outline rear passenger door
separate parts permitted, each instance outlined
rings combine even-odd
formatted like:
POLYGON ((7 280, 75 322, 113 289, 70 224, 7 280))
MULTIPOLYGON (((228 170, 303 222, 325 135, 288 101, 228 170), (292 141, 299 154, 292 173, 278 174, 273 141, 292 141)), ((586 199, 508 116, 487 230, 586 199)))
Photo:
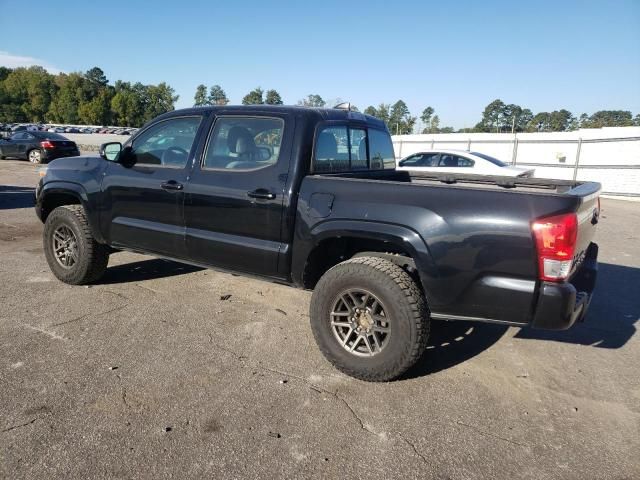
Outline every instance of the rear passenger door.
POLYGON ((284 113, 259 115, 220 114, 216 118, 211 128, 201 160, 195 164, 185 191, 186 244, 189 258, 199 263, 268 276, 276 276, 279 252, 286 252, 290 246, 281 240, 282 213, 286 195, 284 189, 289 168, 293 135, 294 118, 284 113))

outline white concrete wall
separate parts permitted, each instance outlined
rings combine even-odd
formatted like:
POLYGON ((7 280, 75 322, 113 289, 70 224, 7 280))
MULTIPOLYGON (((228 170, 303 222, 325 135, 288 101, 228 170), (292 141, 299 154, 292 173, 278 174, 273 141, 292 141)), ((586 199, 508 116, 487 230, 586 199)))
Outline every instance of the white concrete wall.
POLYGON ((80 146, 81 150, 97 150, 102 143, 113 142, 118 142, 123 143, 131 137, 126 135, 102 134, 83 134, 63 133, 62 135, 73 141, 80 146))
POLYGON ((503 134, 475 133, 434 134, 393 136, 394 149, 398 159, 423 150, 434 149, 456 149, 478 151, 495 157, 508 163, 512 162, 514 151, 514 139, 518 138, 516 165, 533 164, 536 170, 536 177, 545 178, 572 179, 578 147, 577 139, 582 139, 577 180, 592 180, 602 183, 604 192, 615 194, 631 194, 628 196, 640 196, 640 127, 615 127, 598 129, 583 129, 573 132, 503 134), (592 144, 592 140, 603 140, 592 144), (542 143, 527 143, 527 141, 534 141, 542 143))

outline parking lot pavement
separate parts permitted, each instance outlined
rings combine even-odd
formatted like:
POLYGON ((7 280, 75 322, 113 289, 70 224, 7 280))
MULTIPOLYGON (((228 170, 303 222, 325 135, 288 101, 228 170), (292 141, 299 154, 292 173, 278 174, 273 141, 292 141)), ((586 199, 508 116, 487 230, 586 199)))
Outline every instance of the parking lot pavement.
POLYGON ((636 331, 640 314, 640 205, 605 199, 598 235, 601 261, 597 292, 587 322, 562 333, 463 323, 435 323, 426 356, 403 380, 385 384, 369 384, 341 375, 325 361, 315 346, 307 319, 309 292, 128 253, 113 254, 106 277, 91 287, 73 287, 55 280, 42 254, 41 226, 31 207, 36 168, 26 162, 1 161, 0 172, 0 478, 282 478, 640 478, 640 338, 636 331))

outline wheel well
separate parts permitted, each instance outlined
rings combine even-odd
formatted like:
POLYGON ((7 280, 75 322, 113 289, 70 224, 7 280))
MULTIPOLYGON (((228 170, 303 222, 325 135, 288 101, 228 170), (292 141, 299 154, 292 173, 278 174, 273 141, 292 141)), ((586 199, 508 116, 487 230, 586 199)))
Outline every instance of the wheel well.
POLYGON ((341 237, 324 240, 317 245, 308 256, 303 275, 303 283, 305 288, 312 289, 325 272, 339 263, 355 256, 378 256, 389 260, 405 269, 422 289, 422 285, 412 257, 408 252, 394 244, 383 240, 354 237, 341 237))
POLYGON ((55 208, 66 205, 72 205, 81 204, 80 199, 76 196, 70 193, 57 192, 55 193, 51 193, 46 195, 42 205, 42 221, 45 222, 48 216, 55 208))

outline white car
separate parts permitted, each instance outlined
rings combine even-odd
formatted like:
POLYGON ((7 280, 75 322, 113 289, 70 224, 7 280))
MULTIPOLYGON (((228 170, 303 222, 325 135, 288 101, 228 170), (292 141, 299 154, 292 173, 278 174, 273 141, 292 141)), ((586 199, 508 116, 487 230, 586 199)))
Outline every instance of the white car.
POLYGON ((399 161, 397 165, 397 170, 436 173, 462 173, 467 174, 524 177, 533 177, 535 170, 530 168, 515 167, 483 153, 458 150, 430 150, 412 154, 399 161))

